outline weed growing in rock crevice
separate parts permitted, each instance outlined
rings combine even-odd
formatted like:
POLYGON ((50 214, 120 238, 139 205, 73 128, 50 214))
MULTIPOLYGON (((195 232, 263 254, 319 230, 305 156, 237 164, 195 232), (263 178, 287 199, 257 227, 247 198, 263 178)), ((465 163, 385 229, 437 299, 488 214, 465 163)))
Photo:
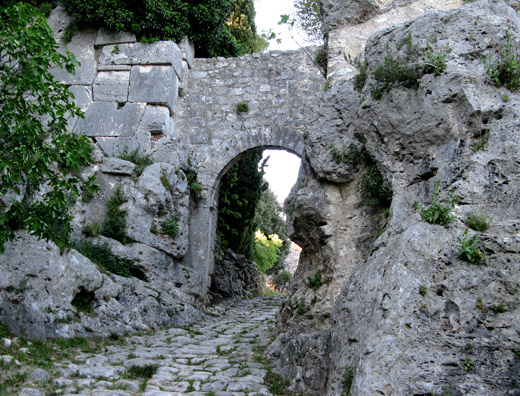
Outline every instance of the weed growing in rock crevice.
POLYGON ((318 269, 313 277, 308 276, 306 282, 305 282, 308 287, 315 291, 320 287, 322 286, 322 274, 321 269, 318 269))
POLYGON ((464 221, 467 226, 476 231, 484 232, 489 229, 491 220, 489 216, 475 212, 468 212, 464 221))
POLYGON ((108 244, 104 244, 98 245, 86 240, 73 242, 71 247, 89 259, 100 268, 120 276, 127 277, 133 277, 132 273, 130 271, 131 261, 126 259, 120 258, 114 255, 108 244))
POLYGON ((357 189, 361 194, 364 199, 364 202, 369 206, 384 208, 389 208, 392 200, 392 191, 385 183, 382 175, 375 165, 368 167, 362 177, 360 182, 357 187, 357 189))
POLYGON ((485 258, 484 254, 478 247, 478 237, 475 233, 473 236, 469 237, 468 232, 466 231, 459 236, 460 247, 458 255, 462 260, 467 261, 473 264, 480 264, 481 262, 485 262, 485 258))
POLYGON ((338 164, 342 162, 352 162, 359 158, 360 154, 359 148, 355 144, 351 143, 347 151, 343 151, 339 149, 332 145, 330 150, 334 161, 338 164))
POLYGON ((343 391, 342 396, 350 396, 351 393, 350 393, 354 377, 354 374, 352 366, 346 365, 342 380, 342 389, 343 391))
POLYGON ((174 238, 178 235, 179 231, 179 219, 177 216, 173 216, 164 220, 162 223, 162 232, 167 235, 168 235, 172 238, 174 238))
POLYGON ((518 89, 520 85, 520 56, 517 44, 513 39, 512 33, 508 32, 502 47, 497 54, 490 56, 487 59, 483 59, 484 66, 493 83, 498 87, 503 86, 513 91, 518 89))
POLYGON ((415 207, 420 210, 421 219, 431 224, 445 225, 451 223, 454 217, 451 213, 458 199, 451 193, 446 203, 442 202, 439 196, 440 192, 440 180, 434 180, 434 189, 432 193, 432 202, 428 207, 424 207, 416 202, 415 207))
POLYGON ((126 202, 126 198, 123 196, 120 186, 115 190, 114 194, 107 203, 107 208, 106 217, 100 233, 105 236, 119 241, 124 244, 130 242, 130 238, 126 234, 125 227, 126 229, 126 218, 127 212, 120 209, 121 205, 126 202))
POLYGON ((143 172, 145 168, 153 163, 152 159, 149 155, 141 154, 139 153, 138 148, 129 154, 124 154, 119 157, 124 160, 130 161, 136 165, 133 172, 132 171, 132 176, 136 178, 140 176, 143 172))

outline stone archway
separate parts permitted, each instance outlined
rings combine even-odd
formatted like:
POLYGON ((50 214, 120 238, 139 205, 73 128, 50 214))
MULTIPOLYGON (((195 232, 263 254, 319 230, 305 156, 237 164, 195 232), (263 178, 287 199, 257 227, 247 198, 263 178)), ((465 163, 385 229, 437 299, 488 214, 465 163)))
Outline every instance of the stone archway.
MULTIPOLYGON (((190 221, 190 246, 185 259, 199 275, 200 295, 206 296, 209 289, 214 268, 214 255, 218 209, 218 195, 221 178, 234 164, 251 153, 268 149, 275 149, 284 150, 296 155, 301 158, 303 146, 303 135, 297 132, 292 132, 284 129, 281 133, 261 136, 257 141, 241 142, 238 137, 234 142, 233 149, 225 150, 227 154, 220 156, 212 156, 212 166, 202 166, 198 169, 207 169, 208 172, 199 173, 199 180, 203 186, 205 193, 205 199, 194 209, 190 221)), ((204 162, 208 165, 210 158, 204 162)))

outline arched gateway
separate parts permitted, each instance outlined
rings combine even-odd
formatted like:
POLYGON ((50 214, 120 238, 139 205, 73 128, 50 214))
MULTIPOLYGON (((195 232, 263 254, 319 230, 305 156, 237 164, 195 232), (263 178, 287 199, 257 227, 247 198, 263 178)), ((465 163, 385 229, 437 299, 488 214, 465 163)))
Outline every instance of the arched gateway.
POLYGON ((176 123, 176 131, 198 165, 198 179, 203 188, 205 198, 193 212, 190 221, 190 247, 184 261, 200 275, 201 294, 206 295, 213 270, 213 255, 217 214, 218 190, 220 179, 234 163, 252 151, 268 148, 284 149, 302 157, 303 151, 304 105, 312 101, 312 97, 324 87, 324 81, 309 55, 301 51, 269 52, 232 59, 195 59, 185 94, 179 104, 176 123))

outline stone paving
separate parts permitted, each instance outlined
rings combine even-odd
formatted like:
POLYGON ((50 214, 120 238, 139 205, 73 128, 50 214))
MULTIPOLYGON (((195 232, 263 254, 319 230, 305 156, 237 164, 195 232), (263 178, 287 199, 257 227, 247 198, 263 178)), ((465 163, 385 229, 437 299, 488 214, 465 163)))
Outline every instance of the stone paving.
MULTIPOLYGON (((274 326, 274 316, 282 300, 278 297, 258 297, 248 300, 232 300, 223 302, 208 309, 209 318, 187 328, 171 328, 159 331, 151 335, 128 336, 124 345, 108 346, 104 354, 93 355, 83 354, 76 356, 73 363, 67 362, 62 369, 62 375, 54 380, 56 386, 63 387, 63 396, 81 395, 86 396, 171 396, 183 395, 200 396, 216 396, 271 395, 264 382, 268 371, 259 358, 261 352, 270 341, 274 326), (132 366, 144 368, 154 366, 158 368, 149 380, 127 378, 132 366)), ((43 396, 38 389, 24 388, 18 396, 43 396)))

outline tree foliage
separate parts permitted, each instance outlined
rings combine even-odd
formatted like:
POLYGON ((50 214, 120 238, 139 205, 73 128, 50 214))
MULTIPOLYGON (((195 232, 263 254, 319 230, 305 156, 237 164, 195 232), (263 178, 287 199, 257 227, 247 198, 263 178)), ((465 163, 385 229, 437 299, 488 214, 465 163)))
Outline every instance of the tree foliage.
POLYGON ((280 254, 280 250, 284 243, 276 234, 267 236, 258 229, 255 233, 255 243, 253 251, 252 258, 256 263, 259 270, 264 273, 273 267, 277 261, 280 254))
POLYGON ((307 34, 309 41, 323 40, 324 33, 323 28, 322 16, 321 16, 319 0, 295 0, 294 5, 296 12, 296 24, 307 34))
MULTIPOLYGON (((52 66, 58 66, 72 73, 77 63, 71 54, 63 55, 58 52, 58 47, 44 17, 29 4, 18 3, 5 5, 0 11, 0 230, 0 251, 6 241, 14 239, 16 230, 23 228, 40 238, 54 239, 61 248, 65 245, 70 231, 68 205, 80 192, 82 183, 78 175, 82 166, 90 165, 92 147, 87 138, 66 133, 67 120, 73 116, 83 116, 73 101, 73 95, 62 85, 57 82, 49 71, 52 66)), ((96 187, 92 177, 84 187, 90 191, 96 187)))
MULTIPOLYGON (((255 222, 259 231, 268 238, 277 238, 283 242, 278 248, 277 256, 275 262, 267 269, 267 273, 275 273, 284 268, 283 266, 285 258, 289 252, 289 247, 290 243, 287 237, 287 232, 285 220, 282 217, 283 209, 277 200, 272 190, 267 189, 262 192, 256 209, 255 218, 255 222)), ((255 239, 255 249, 259 242, 259 241, 255 239)))
POLYGON ((217 234, 221 248, 228 248, 251 259, 254 245, 254 234, 256 230, 255 217, 255 212, 261 193, 269 186, 263 179, 263 169, 264 163, 260 164, 261 158, 261 153, 254 153, 239 161, 223 176, 220 184, 219 207, 217 234))
POLYGON ((256 12, 255 11, 253 0, 234 0, 232 7, 232 12, 230 17, 227 22, 227 26, 229 30, 241 47, 242 54, 259 52, 266 48, 268 45, 267 41, 256 32, 256 26, 254 21, 256 12))
POLYGON ((178 42, 187 34, 194 42, 197 57, 214 57, 219 56, 232 57, 258 50, 260 46, 254 23, 254 4, 252 0, 88 0, 63 0, 65 7, 78 21, 88 24, 103 25, 113 30, 134 32, 142 41, 171 40, 178 42))

